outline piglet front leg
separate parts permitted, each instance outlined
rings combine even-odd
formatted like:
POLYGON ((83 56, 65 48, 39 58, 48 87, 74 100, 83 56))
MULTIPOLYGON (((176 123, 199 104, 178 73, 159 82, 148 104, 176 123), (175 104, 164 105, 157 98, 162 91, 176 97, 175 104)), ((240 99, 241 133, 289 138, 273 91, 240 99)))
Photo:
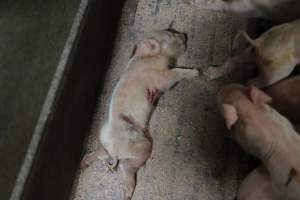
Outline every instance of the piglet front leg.
POLYGON ((245 49, 241 54, 236 56, 232 58, 229 58, 225 63, 220 66, 216 67, 210 67, 204 72, 204 76, 205 76, 207 80, 211 80, 216 79, 225 75, 233 71, 238 68, 242 67, 246 67, 250 64, 254 62, 253 54, 252 51, 252 47, 248 47, 250 48, 245 49))
POLYGON ((175 84, 180 81, 184 79, 190 79, 199 76, 200 73, 199 70, 195 69, 176 68, 175 68, 167 70, 166 70, 162 72, 158 82, 158 86, 157 88, 162 91, 168 90, 169 89, 175 84))
POLYGON ((90 165, 99 160, 101 160, 105 161, 110 157, 108 153, 101 144, 100 146, 97 150, 84 156, 80 164, 80 168, 83 169, 85 169, 89 167, 90 165))

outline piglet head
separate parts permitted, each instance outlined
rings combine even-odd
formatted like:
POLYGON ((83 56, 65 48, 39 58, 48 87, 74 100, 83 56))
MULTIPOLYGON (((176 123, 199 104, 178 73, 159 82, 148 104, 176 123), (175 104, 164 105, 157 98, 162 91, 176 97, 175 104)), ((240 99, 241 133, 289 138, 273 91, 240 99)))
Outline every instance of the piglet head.
POLYGON ((233 138, 242 146, 244 150, 253 155, 257 157, 262 158, 265 154, 266 144, 271 144, 267 141, 270 141, 270 135, 263 129, 268 128, 266 124, 261 116, 268 107, 266 104, 271 102, 271 98, 262 91, 252 86, 246 87, 239 85, 233 84, 235 85, 229 85, 223 88, 218 94, 222 114, 225 120, 226 125, 229 130, 235 128, 232 134, 233 138))
POLYGON ((227 86, 226 86, 219 91, 218 96, 221 107, 221 111, 226 123, 226 127, 230 130, 234 124, 238 121, 239 116, 239 112, 238 111, 240 106, 242 105, 245 107, 249 107, 249 109, 260 108, 266 104, 271 103, 272 99, 272 98, 262 91, 254 86, 251 86, 245 87, 241 85, 237 84, 231 84, 227 86))
POLYGON ((161 47, 160 42, 153 38, 146 38, 136 47, 135 47, 136 49, 134 54, 140 57, 150 57, 154 56, 159 55, 161 51, 161 47))
POLYGON ((170 57, 176 59, 182 54, 184 53, 186 49, 187 35, 183 33, 179 32, 172 28, 168 28, 168 29, 156 31, 150 33, 146 35, 142 41, 137 45, 136 46, 134 51, 133 52, 132 56, 145 57, 151 57, 160 55, 170 57))
POLYGON ((266 94, 262 91, 254 86, 251 86, 245 87, 241 85, 237 84, 231 84, 227 86, 226 86, 219 91, 218 96, 221 107, 221 111, 226 123, 226 127, 230 130, 234 124, 238 121, 239 117, 239 106, 243 105, 244 107, 248 106, 248 109, 259 108, 272 101, 271 97, 266 94))

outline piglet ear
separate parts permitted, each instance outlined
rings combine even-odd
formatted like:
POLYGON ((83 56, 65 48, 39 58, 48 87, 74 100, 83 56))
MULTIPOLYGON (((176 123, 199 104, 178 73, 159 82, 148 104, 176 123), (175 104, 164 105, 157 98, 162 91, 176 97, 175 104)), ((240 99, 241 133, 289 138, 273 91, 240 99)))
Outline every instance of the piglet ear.
POLYGON ((161 49, 158 41, 154 39, 146 39, 141 42, 141 44, 137 47, 136 54, 138 56, 145 57, 150 56, 154 56, 159 54, 161 49))
POLYGON ((250 99, 253 103, 253 104, 258 105, 271 103, 272 102, 272 98, 261 90, 256 87, 252 85, 251 84, 248 88, 248 95, 250 99))
POLYGON ((227 104, 222 104, 222 113, 225 120, 226 126, 229 130, 231 129, 233 125, 237 122, 238 118, 238 116, 236 108, 234 106, 227 104))

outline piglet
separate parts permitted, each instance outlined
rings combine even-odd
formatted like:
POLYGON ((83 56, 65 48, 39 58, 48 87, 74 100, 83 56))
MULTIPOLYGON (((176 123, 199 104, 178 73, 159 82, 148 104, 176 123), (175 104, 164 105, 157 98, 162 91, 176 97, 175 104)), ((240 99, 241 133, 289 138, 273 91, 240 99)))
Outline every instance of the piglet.
POLYGON ((86 168, 94 162, 98 160, 105 160, 111 158, 109 167, 112 171, 119 166, 123 176, 125 188, 124 189, 124 200, 129 200, 132 198, 136 184, 136 175, 140 167, 144 165, 151 153, 152 149, 152 141, 148 131, 148 123, 155 105, 161 94, 168 90, 178 82, 184 79, 190 79, 199 75, 198 69, 176 68, 177 59, 185 52, 186 48, 187 39, 186 35, 170 28, 169 29, 156 31, 149 33, 136 47, 129 62, 125 66, 125 72, 121 77, 113 91, 109 107, 108 117, 102 128, 99 132, 100 145, 96 151, 86 155, 81 162, 81 167, 86 168))
POLYGON ((189 3, 199 8, 204 9, 227 13, 230 14, 237 15, 245 17, 250 17, 270 19, 278 21, 287 21, 294 20, 300 17, 300 11, 299 13, 300 4, 300 0, 185 0, 185 2, 189 3))
POLYGON ((260 88, 264 88, 277 82, 288 76, 292 72, 296 65, 300 63, 300 19, 292 22, 279 25, 274 27, 260 36, 260 37, 254 40, 249 37, 246 32, 240 32, 237 36, 242 36, 249 42, 251 46, 243 51, 241 54, 229 59, 222 65, 218 67, 210 67, 205 73, 206 77, 211 80, 220 77, 229 72, 239 67, 245 67, 253 65, 257 66, 259 71, 259 75, 248 83, 260 88))
POLYGON ((256 169, 243 183, 239 193, 238 199, 243 200, 256 200, 260 199, 269 200, 273 199, 300 200, 300 137, 288 120, 267 104, 273 100, 266 93, 253 86, 246 87, 236 84, 230 84, 219 91, 218 96, 222 113, 227 127, 230 131, 230 135, 240 144, 245 151, 260 159, 262 163, 261 168, 256 169))

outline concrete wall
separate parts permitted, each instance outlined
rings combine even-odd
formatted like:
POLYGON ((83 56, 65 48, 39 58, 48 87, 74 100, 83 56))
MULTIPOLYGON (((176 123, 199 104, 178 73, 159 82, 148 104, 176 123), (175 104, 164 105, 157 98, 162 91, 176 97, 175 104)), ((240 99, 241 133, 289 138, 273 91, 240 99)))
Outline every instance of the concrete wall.
POLYGON ((0 158, 1 162, 0 169, 0 199, 8 199, 24 157, 47 93, 54 73, 57 67, 58 62, 72 24, 74 16, 78 8, 79 0, 8 0, 4 1, 0 1, 0 158))
POLYGON ((58 63, 43 107, 31 140, 10 200, 26 199, 31 200, 35 199, 52 200, 65 200, 69 198, 74 178, 78 169, 78 165, 81 158, 85 136, 89 129, 97 100, 98 94, 101 90, 104 77, 110 61, 113 46, 123 3, 123 0, 106 1, 92 0, 81 0, 76 16, 72 20, 72 27, 69 33, 58 63))

